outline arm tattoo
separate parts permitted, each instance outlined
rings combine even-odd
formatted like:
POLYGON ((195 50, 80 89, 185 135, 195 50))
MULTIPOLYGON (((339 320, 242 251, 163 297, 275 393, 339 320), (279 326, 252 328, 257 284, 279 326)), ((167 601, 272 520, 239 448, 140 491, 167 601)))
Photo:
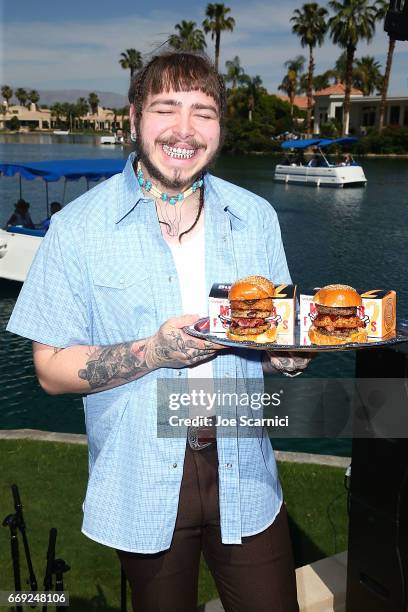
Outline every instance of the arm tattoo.
POLYGON ((86 363, 86 368, 78 371, 79 378, 87 381, 92 389, 103 387, 115 380, 124 380, 129 381, 134 379, 138 374, 146 372, 147 368, 145 357, 145 344, 138 345, 134 346, 134 341, 105 347, 99 347, 91 353, 86 363))
POLYGON ((172 364, 178 363, 185 366, 204 359, 213 355, 214 349, 211 343, 206 342, 204 348, 197 346, 194 338, 189 338, 185 341, 181 332, 175 329, 172 329, 166 333, 159 335, 157 342, 147 346, 146 356, 146 360, 150 367, 171 367, 172 364))

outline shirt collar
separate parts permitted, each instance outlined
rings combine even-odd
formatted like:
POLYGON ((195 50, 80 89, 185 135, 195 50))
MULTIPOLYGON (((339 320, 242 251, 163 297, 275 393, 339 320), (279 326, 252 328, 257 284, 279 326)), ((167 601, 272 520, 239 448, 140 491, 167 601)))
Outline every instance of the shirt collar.
MULTIPOLYGON (((244 227, 247 222, 247 207, 240 199, 236 198, 231 199, 228 193, 229 189, 223 188, 224 183, 211 175, 208 172, 205 177, 205 191, 206 205, 215 206, 220 208, 238 221, 239 227, 244 227)), ((118 202, 116 223, 118 223, 131 212, 144 197, 143 192, 138 182, 133 166, 137 154, 133 151, 129 156, 120 178, 118 193, 118 202)))

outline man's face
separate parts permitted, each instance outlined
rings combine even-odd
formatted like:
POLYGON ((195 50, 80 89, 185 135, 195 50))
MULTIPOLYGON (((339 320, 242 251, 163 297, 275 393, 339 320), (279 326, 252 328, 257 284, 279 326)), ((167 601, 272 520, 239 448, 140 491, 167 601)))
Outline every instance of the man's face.
POLYGON ((165 188, 182 189, 191 184, 201 171, 208 167, 217 154, 220 142, 220 124, 218 108, 213 98, 200 91, 179 92, 171 91, 148 96, 144 105, 140 122, 136 127, 140 156, 150 175, 161 183, 165 188))

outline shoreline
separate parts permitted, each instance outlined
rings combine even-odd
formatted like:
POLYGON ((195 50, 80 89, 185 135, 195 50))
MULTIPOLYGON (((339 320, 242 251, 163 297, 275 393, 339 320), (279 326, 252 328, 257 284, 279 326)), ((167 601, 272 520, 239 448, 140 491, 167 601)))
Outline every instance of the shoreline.
MULTIPOLYGON (((73 434, 30 429, 11 429, 9 430, 0 430, 0 440, 27 440, 87 445, 87 436, 84 434, 73 434)), ((323 455, 312 453, 273 450, 277 461, 293 463, 299 463, 346 468, 351 464, 351 458, 335 455, 323 455)))

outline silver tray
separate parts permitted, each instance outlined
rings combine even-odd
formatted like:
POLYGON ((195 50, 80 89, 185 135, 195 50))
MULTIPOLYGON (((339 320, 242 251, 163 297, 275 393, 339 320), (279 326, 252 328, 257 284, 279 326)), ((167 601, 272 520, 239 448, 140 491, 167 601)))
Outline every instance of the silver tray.
POLYGON ((207 340, 221 345, 233 348, 240 348, 244 347, 256 350, 297 351, 313 352, 342 351, 375 348, 381 346, 387 346, 399 343, 408 342, 408 320, 398 322, 396 332, 385 337, 381 338, 369 338, 367 342, 363 343, 350 343, 339 345, 323 345, 305 344, 307 333, 301 334, 299 325, 297 324, 293 335, 281 334, 279 333, 275 342, 262 344, 248 341, 242 342, 238 342, 228 339, 224 334, 210 334, 209 329, 209 317, 204 317, 191 326, 184 327, 183 331, 194 337, 207 340))

